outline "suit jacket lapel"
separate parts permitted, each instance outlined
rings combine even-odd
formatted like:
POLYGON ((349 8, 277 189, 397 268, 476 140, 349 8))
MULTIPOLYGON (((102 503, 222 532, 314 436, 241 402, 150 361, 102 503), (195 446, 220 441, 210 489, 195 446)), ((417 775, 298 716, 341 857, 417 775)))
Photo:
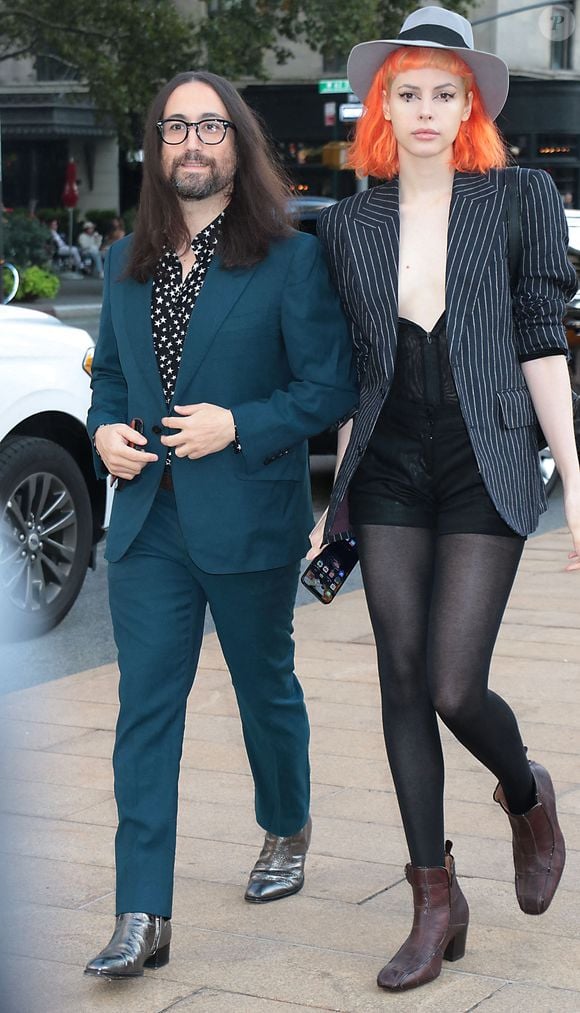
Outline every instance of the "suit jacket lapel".
POLYGON ((124 303, 125 326, 127 334, 131 335, 130 347, 137 365, 144 379, 157 401, 164 407, 165 400, 153 345, 151 314, 152 280, 140 284, 129 277, 125 282, 126 288, 124 303))
POLYGON ((219 255, 215 254, 206 275, 200 292, 191 315, 184 344, 182 357, 177 379, 173 402, 179 404, 182 392, 200 367, 222 323, 231 311, 255 272, 257 265, 249 268, 236 268, 227 270, 222 266, 219 255))
POLYGON ((396 178, 387 183, 370 189, 365 200, 361 201, 354 216, 345 220, 345 226, 348 244, 352 253, 353 272, 363 295, 362 300, 355 301, 361 317, 361 326, 363 331, 379 332, 383 340, 377 345, 385 376, 392 377, 396 352, 398 309, 399 219, 399 184, 396 178))
POLYGON ((465 322, 471 315, 477 295, 485 273, 486 266, 494 248, 496 238, 503 225, 504 187, 499 184, 500 177, 498 173, 456 173, 454 178, 448 230, 446 279, 446 320, 450 357, 454 361, 461 338, 465 333, 465 322))

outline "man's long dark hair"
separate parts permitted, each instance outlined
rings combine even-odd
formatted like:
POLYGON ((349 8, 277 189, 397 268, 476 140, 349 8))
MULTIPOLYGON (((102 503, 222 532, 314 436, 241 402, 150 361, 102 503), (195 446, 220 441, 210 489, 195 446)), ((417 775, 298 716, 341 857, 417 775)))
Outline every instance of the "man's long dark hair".
POLYGON ((235 138, 237 162, 232 195, 224 220, 218 250, 223 265, 227 268, 250 266, 263 259, 267 254, 271 241, 289 234, 288 201, 291 191, 282 171, 275 161, 257 118, 234 87, 223 78, 209 72, 181 72, 163 87, 152 102, 145 125, 144 144, 143 182, 127 273, 137 281, 144 282, 153 276, 156 264, 166 243, 175 250, 186 248, 191 240, 182 212, 179 197, 162 170, 161 159, 162 142, 156 124, 161 119, 169 97, 176 88, 189 82, 200 82, 212 87, 227 109, 228 117, 236 124, 235 138))

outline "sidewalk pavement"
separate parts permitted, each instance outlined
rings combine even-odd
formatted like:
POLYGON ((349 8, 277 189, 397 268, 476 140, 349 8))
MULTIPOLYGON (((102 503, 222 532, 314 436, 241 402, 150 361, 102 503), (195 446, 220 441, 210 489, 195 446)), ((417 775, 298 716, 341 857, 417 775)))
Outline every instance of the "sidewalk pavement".
POLYGON ((68 316, 76 316, 83 313, 99 313, 102 301, 103 280, 90 276, 82 276, 71 272, 59 276, 60 286, 58 293, 52 300, 36 300, 19 302, 15 305, 50 313, 57 316, 66 322, 68 316))
POLYGON ((495 655, 492 685, 515 706, 531 756, 548 765, 555 782, 569 857, 561 886, 549 911, 539 919, 521 914, 515 898, 509 829, 505 815, 491 799, 495 779, 443 730, 447 767, 447 833, 453 840, 459 875, 472 912, 465 959, 445 966, 441 978, 424 988, 395 996, 375 987, 376 972, 406 937, 411 921, 410 891, 402 876, 406 855, 394 793, 384 756, 374 650, 362 592, 341 593, 332 606, 306 605, 296 614, 297 670, 303 681, 312 722, 313 834, 305 887, 299 895, 263 907, 245 904, 242 894, 262 837, 253 820, 252 786, 231 685, 215 635, 206 637, 197 683, 191 695, 183 760, 172 954, 169 966, 128 982, 108 982, 82 976, 83 963, 107 942, 113 927, 113 840, 115 820, 110 760, 116 711, 116 670, 111 664, 6 696, 0 737, 5 753, 7 814, 0 838, 13 911, 3 914, 2 956, 16 999, 1 1002, 4 1013, 149 1013, 197 1011, 201 1013, 301 1013, 308 1010, 397 1011, 557 1013, 580 1010, 580 619, 578 574, 562 573, 570 536, 555 531, 528 543, 495 655))

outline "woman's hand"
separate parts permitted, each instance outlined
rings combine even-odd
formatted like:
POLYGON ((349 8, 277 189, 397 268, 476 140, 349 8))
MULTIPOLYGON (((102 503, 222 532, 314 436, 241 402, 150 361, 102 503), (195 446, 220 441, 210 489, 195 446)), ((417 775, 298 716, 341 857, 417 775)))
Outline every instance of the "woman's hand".
POLYGON ((310 534, 311 547, 306 556, 307 560, 312 560, 319 554, 323 547, 322 542, 323 534, 328 512, 328 507, 322 515, 310 534))
POLYGON ((566 519, 572 538, 574 550, 568 555, 569 563, 565 568, 567 571, 580 570, 580 482, 575 484, 571 489, 564 488, 564 506, 566 519))

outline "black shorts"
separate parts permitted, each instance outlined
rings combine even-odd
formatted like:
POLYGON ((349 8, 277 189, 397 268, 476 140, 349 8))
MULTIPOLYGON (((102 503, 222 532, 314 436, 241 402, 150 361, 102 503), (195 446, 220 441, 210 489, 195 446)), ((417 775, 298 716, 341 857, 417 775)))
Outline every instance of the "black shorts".
POLYGON ((439 534, 462 533, 478 533, 523 538, 502 519, 484 486, 459 405, 430 406, 390 398, 382 411, 366 451, 352 480, 349 491, 350 518, 353 525, 369 524, 418 527, 432 529, 439 534))

